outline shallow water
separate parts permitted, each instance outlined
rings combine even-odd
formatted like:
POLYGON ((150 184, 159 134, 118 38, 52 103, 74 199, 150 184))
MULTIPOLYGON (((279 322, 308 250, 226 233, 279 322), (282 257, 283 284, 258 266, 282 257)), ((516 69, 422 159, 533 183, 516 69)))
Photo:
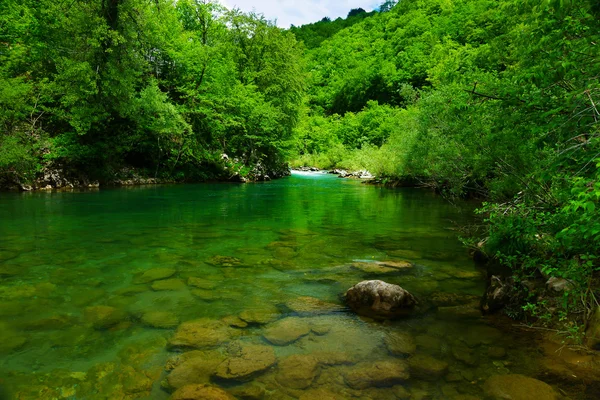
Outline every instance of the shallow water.
POLYGON ((481 398, 483 382, 492 375, 515 373, 533 376, 538 370, 538 351, 528 338, 500 331, 476 312, 476 303, 484 288, 483 273, 470 261, 453 228, 470 220, 472 207, 451 205, 427 191, 410 189, 390 190, 319 174, 299 174, 276 181, 253 185, 215 184, 140 187, 83 192, 0 194, 0 384, 18 399, 167 399, 173 390, 185 383, 213 383, 241 398, 382 398, 481 398), (344 307, 340 296, 352 285, 368 278, 399 284, 422 300, 420 314, 398 321, 382 323, 359 317, 344 307), (233 378, 215 372, 226 362, 237 359, 247 345, 265 346, 256 349, 275 355, 261 366, 243 365, 254 372, 233 378), (199 342, 177 345, 177 327, 188 321, 202 332, 199 342), (414 264, 412 269, 376 271, 374 261, 405 260, 414 264), (387 371, 392 364, 407 371, 385 378, 371 370, 379 366, 387 371), (392 345, 397 334, 402 332, 400 351, 392 345))

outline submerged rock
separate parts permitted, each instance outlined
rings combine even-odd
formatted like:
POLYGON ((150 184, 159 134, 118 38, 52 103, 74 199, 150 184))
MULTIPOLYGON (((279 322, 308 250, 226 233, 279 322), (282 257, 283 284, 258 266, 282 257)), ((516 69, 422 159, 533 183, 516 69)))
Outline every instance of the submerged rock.
POLYGON ((177 389, 186 385, 195 384, 209 383, 211 375, 215 372, 218 366, 225 360, 225 356, 216 350, 210 350, 208 351, 191 351, 180 356, 182 361, 175 361, 178 363, 168 375, 164 384, 169 389, 177 389))
POLYGON ((311 327, 310 323, 301 318, 292 317, 288 317, 270 325, 265 329, 264 338, 271 343, 275 345, 282 346, 287 345, 294 342, 303 336, 307 335, 311 331, 311 327))
POLYGON ((195 288, 209 290, 216 288, 218 284, 217 282, 203 279, 202 278, 194 277, 189 277, 187 282, 188 286, 197 287, 195 288))
POLYGON ((231 331, 223 322, 206 319, 201 319, 182 323, 168 342, 168 348, 171 350, 197 349, 207 347, 213 347, 226 342, 231 338, 231 331))
POLYGON ((347 385, 354 389, 362 390, 371 387, 390 387, 407 380, 411 377, 410 376, 407 363, 402 360, 395 360, 393 361, 378 361, 371 363, 364 363, 358 364, 344 374, 344 379, 347 385))
POLYGON ((114 307, 100 305, 94 306, 86 307, 84 311, 84 319, 96 329, 102 330, 110 328, 125 320, 126 316, 125 312, 114 307))
POLYGON ((391 284, 378 280, 360 282, 348 290, 345 295, 346 302, 356 313, 373 318, 384 319, 394 318, 408 315, 414 308, 417 303, 416 299, 407 291, 397 285, 391 284))
POLYGON ((311 385, 318 373, 319 369, 319 363, 317 359, 310 355, 292 355, 280 361, 277 368, 278 371, 276 377, 277 382, 283 386, 295 389, 303 389, 307 388, 311 385))
POLYGON ((0 324, 0 354, 7 354, 22 347, 27 341, 26 337, 20 333, 13 329, 1 323, 0 324))
POLYGON ((180 279, 167 279, 165 280, 159 280, 154 282, 151 286, 152 290, 157 291, 176 291, 184 289, 188 286, 180 279))
POLYGON ((558 399, 558 395, 551 386, 541 381, 521 375, 514 374, 512 375, 499 375, 493 376, 487 379, 483 387, 485 394, 492 399, 505 400, 503 399, 518 400, 529 400, 533 398, 537 400, 554 400, 558 399))
POLYGON ((143 324, 154 328, 158 328, 167 329, 172 328, 178 325, 179 323, 177 316, 169 312, 161 311, 151 311, 143 314, 141 320, 143 324))
POLYGON ((424 380, 436 380, 445 375, 448 369, 448 365, 446 362, 439 360, 427 355, 420 354, 412 357, 409 360, 410 369, 411 375, 424 380))
POLYGON ((394 355, 399 356, 407 356, 415 353, 416 349, 416 344, 414 340, 411 335, 406 333, 400 332, 394 332, 389 334, 384 338, 384 342, 389 352, 394 355))
POLYGON ((276 363, 276 359, 273 347, 262 345, 249 344, 238 342, 230 345, 228 349, 229 357, 218 366, 215 375, 219 379, 243 381, 249 380, 256 375, 265 371, 276 363))
POLYGON ((242 260, 238 258, 229 256, 224 256, 216 255, 206 260, 206 263, 210 265, 222 267, 237 267, 242 266, 242 260))
POLYGON ((320 314, 338 312, 344 309, 343 307, 337 304, 324 301, 317 298, 312 297, 308 296, 301 296, 297 298, 289 301, 285 303, 286 307, 292 311, 297 313, 316 314, 320 314))
POLYGON ((170 400, 235 400, 235 398, 222 389, 214 386, 202 384, 194 384, 185 386, 177 390, 170 398, 170 400))
POLYGON ((133 284, 140 284, 149 283, 155 281, 169 278, 174 275, 177 271, 172 268, 155 268, 144 271, 141 275, 136 276, 133 280, 133 284))
POLYGON ((376 261, 374 262, 356 262, 350 265, 355 269, 357 269, 367 274, 382 274, 397 273, 409 270, 413 268, 413 264, 409 262, 405 261, 376 261))
POLYGON ((263 306, 259 308, 248 309, 240 313, 239 318, 244 321, 250 324, 266 324, 276 320, 280 317, 280 313, 276 306, 263 306))

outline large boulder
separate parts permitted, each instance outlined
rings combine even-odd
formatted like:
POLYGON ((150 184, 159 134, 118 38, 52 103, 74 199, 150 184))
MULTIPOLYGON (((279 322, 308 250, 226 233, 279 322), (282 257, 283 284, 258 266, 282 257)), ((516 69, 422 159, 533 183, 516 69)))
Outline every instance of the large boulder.
POLYGON ((361 315, 379 319, 386 319, 395 318, 408 315, 418 303, 412 294, 397 285, 391 284, 378 280, 360 282, 351 288, 346 292, 345 297, 348 306, 361 315))
POLYGON ((551 386, 541 381, 521 375, 515 374, 509 375, 496 375, 487 379, 483 387, 487 397, 500 400, 508 399, 515 400, 528 400, 534 398, 537 400, 554 400, 558 399, 558 395, 551 386))

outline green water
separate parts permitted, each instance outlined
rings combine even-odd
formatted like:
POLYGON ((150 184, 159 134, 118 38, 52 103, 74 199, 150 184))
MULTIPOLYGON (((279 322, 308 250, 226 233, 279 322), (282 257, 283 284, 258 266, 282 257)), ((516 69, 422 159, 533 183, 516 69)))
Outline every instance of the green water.
POLYGON ((0 384, 18 399, 166 399, 174 388, 169 379, 170 370, 192 355, 204 357, 207 371, 201 366, 192 381, 217 384, 236 395, 251 398, 400 398, 406 389, 414 398, 426 394, 435 398, 459 398, 463 395, 482 396, 481 383, 489 376, 511 372, 530 375, 535 367, 533 349, 525 342, 490 326, 490 322, 473 314, 470 307, 485 288, 482 272, 470 261, 453 228, 470 220, 471 207, 452 205, 426 191, 410 189, 388 190, 329 175, 298 175, 260 185, 214 184, 140 187, 73 193, 0 193, 0 384), (341 295, 352 285, 368 278, 399 284, 424 301, 422 313, 404 320, 382 323, 359 317, 342 306, 341 295), (279 363, 257 372, 243 381, 216 379, 209 369, 231 356, 231 343, 270 346, 279 363), (422 373, 424 367, 411 366, 412 377, 402 382, 349 385, 349 375, 378 362, 418 359, 420 355, 448 365, 440 373, 422 373), (223 337, 194 353, 176 353, 169 344, 179 323, 196 320, 215 329, 223 337), (287 385, 282 373, 283 360, 294 354, 313 355, 320 363, 308 373, 309 383, 287 385), (274 345, 263 336, 286 317, 313 329, 300 328, 300 337, 285 345, 274 345), (366 272, 359 267, 386 260, 406 260, 415 264, 409 271, 366 272), (399 332, 405 333, 417 347, 406 354, 391 354, 384 338, 399 332), (159 268, 160 280, 142 274, 159 268), (434 307, 465 305, 466 311, 434 307))

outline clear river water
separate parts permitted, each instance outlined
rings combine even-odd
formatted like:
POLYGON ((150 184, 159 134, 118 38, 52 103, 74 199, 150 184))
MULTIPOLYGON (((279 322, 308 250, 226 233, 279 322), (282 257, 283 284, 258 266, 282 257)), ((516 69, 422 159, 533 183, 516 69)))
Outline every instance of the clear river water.
POLYGON ((484 272, 471 261, 454 228, 472 220, 471 205, 451 205, 428 191, 413 189, 387 189, 322 174, 298 174, 262 184, 214 184, 150 186, 75 192, 0 193, 0 399, 138 399, 167 399, 175 391, 173 398, 308 399, 483 399, 488 378, 499 375, 519 374, 539 377, 542 350, 534 337, 503 329, 494 320, 481 316, 476 306, 485 286, 484 272), (423 307, 412 317, 382 322, 360 317, 344 306, 342 296, 349 287, 368 278, 398 284, 417 296, 423 307), (194 386, 197 397, 176 390, 194 384, 211 386, 194 386))

